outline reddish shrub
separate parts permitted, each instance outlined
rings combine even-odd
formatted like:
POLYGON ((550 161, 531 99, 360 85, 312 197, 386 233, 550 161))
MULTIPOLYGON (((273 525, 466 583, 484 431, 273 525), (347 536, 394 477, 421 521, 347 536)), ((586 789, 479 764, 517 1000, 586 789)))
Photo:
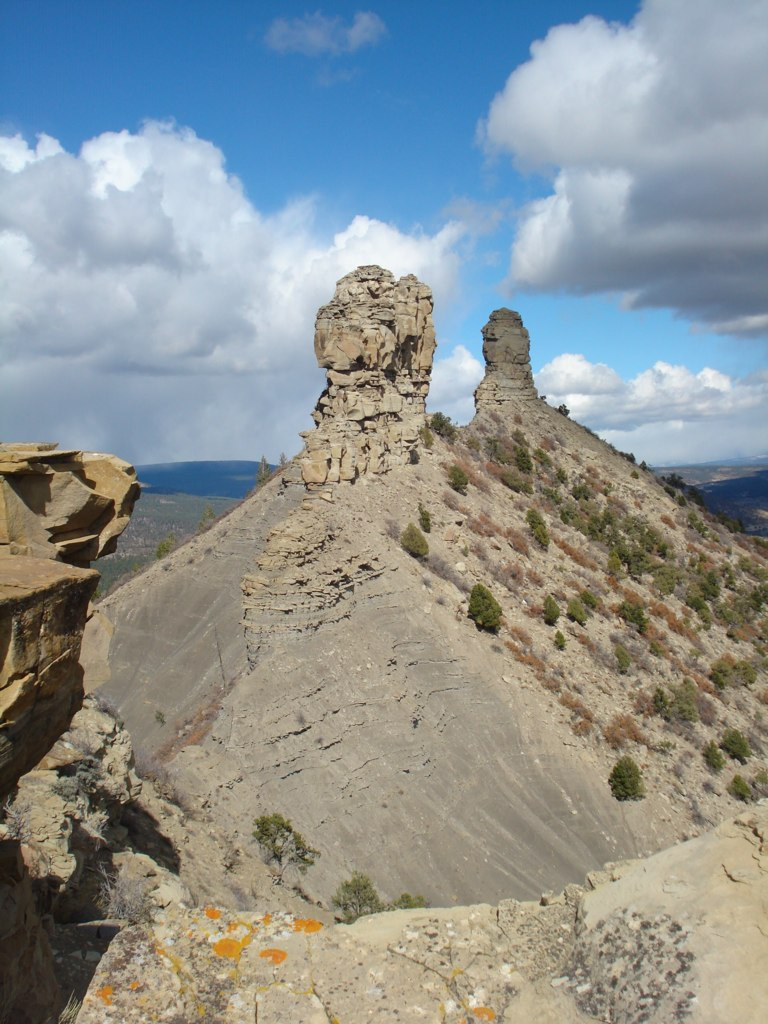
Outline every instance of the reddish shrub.
POLYGON ((511 547, 520 554, 527 556, 531 552, 525 535, 520 531, 510 526, 504 534, 511 547))
POLYGON ((583 567, 594 571, 598 569, 598 564, 583 551, 574 547, 563 538, 554 535, 552 538, 555 544, 577 564, 583 567))
POLYGON ((526 648, 531 649, 533 642, 531 636, 527 631, 518 625, 513 624, 508 626, 508 631, 511 636, 526 648))
POLYGON ((646 743, 645 735, 633 716, 629 714, 617 714, 612 719, 603 729, 603 737, 610 746, 615 749, 622 747, 628 742, 639 743, 646 743))
POLYGON ((467 527, 473 532, 481 536, 488 537, 495 536, 498 531, 498 527, 493 522, 487 514, 481 512, 476 516, 467 518, 467 527))
POLYGON ((645 718, 652 717, 655 713, 655 706, 652 694, 647 691, 641 691, 635 696, 634 707, 635 712, 645 718))

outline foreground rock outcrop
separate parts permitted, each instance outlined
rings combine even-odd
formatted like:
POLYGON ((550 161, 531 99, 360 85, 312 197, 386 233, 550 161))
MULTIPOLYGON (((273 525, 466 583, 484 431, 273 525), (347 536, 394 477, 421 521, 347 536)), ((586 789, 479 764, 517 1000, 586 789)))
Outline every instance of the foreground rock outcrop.
POLYGON ((323 927, 319 921, 282 914, 234 914, 213 905, 190 912, 173 908, 152 927, 127 929, 119 935, 100 964, 79 1019, 79 1024, 101 1024, 108 1019, 137 1024, 159 1019, 302 1024, 409 1021, 439 1024, 495 1021, 567 1024, 600 1020, 621 1024, 736 1024, 762 1024, 768 999, 768 938, 764 925, 768 894, 768 807, 763 806, 696 839, 641 861, 619 863, 589 877, 586 888, 574 886, 537 904, 507 900, 498 905, 385 913, 362 919, 353 926, 323 927))
MULTIPOLYGON (((117 538, 127 524, 140 489, 132 466, 112 456, 58 449, 55 444, 0 444, 0 801, 5 801, 22 776, 38 763, 69 726, 83 699, 83 672, 79 657, 90 600, 96 589, 100 574, 87 568, 92 560, 115 550, 117 538)), ((50 947, 41 917, 50 909, 48 879, 55 888, 66 879, 54 874, 48 851, 30 844, 35 828, 34 816, 43 812, 36 793, 34 800, 4 804, 0 839, 0 1015, 19 1024, 36 1024, 50 1019, 59 1001, 50 947)), ((64 840, 61 827, 67 815, 60 815, 53 825, 52 841, 64 840)), ((71 847, 71 861, 77 868, 77 855, 71 847)))
POLYGON ((315 333, 315 351, 319 365, 327 371, 327 385, 313 413, 316 429, 303 435, 307 449, 301 461, 302 477, 309 486, 352 480, 367 473, 377 474, 407 462, 418 441, 418 428, 422 427, 435 347, 431 290, 410 274, 396 281, 392 273, 375 265, 358 268, 339 281, 332 301, 318 311, 315 333))

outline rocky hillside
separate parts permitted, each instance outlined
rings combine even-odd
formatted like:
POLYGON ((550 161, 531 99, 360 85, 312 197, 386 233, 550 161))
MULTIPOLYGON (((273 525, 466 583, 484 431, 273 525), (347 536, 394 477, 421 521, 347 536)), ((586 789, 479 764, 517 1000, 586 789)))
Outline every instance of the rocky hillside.
POLYGON ((477 417, 460 431, 439 416, 428 426, 424 410, 434 345, 429 289, 409 277, 398 282, 380 268, 362 268, 340 281, 335 298, 318 316, 315 350, 329 377, 302 455, 233 513, 105 600, 88 640, 88 664, 140 744, 167 763, 187 800, 256 859, 259 851, 250 836, 255 816, 276 812, 289 817, 322 855, 301 882, 308 895, 327 906, 339 882, 356 869, 369 875, 388 899, 404 891, 423 894, 433 906, 531 897, 576 881, 607 860, 649 852, 707 829, 768 790, 765 755, 767 550, 756 541, 728 531, 687 499, 536 396, 530 372, 527 334, 517 313, 496 310, 483 332, 487 374, 477 391, 477 417), (616 801, 607 780, 619 758, 628 756, 640 767, 645 799, 616 801), (480 628, 469 614, 474 585, 487 587, 503 613, 497 628, 480 628), (403 531, 420 525, 426 545, 405 543, 403 531))

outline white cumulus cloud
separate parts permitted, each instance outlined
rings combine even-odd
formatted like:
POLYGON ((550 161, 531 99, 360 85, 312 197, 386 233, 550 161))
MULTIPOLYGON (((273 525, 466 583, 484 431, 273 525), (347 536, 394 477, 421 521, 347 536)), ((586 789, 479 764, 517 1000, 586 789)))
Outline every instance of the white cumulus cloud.
POLYGON ((628 305, 670 308, 709 330, 749 336, 768 333, 768 206, 765 173, 768 160, 768 5, 765 0, 646 0, 630 25, 610 24, 591 16, 574 25, 559 25, 531 47, 531 59, 513 71, 480 127, 487 151, 507 151, 521 170, 535 170, 551 177, 552 193, 523 207, 511 257, 510 284, 523 288, 625 293, 628 305))
POLYGON ((270 214, 261 213, 227 169, 221 151, 189 130, 150 122, 138 132, 107 132, 85 143, 78 154, 66 153, 56 141, 42 136, 34 149, 18 137, 0 139, 0 360, 0 436, 3 440, 47 439, 78 447, 98 447, 142 462, 192 458, 253 457, 299 450, 298 431, 312 426, 308 416, 323 385, 311 345, 317 308, 331 299, 336 280, 360 264, 377 263, 399 275, 413 272, 432 286, 438 303, 450 303, 460 263, 455 248, 463 229, 453 221, 434 234, 408 232, 362 215, 329 237, 315 227, 314 198, 299 199, 270 214))
POLYGON ((264 38, 268 46, 279 53, 298 53, 308 56, 330 55, 335 56, 354 52, 366 46, 377 45, 387 34, 386 25, 378 15, 370 11, 356 12, 350 24, 345 24, 341 17, 329 17, 318 11, 299 18, 278 18, 271 23, 264 38))
POLYGON ((439 351, 434 363, 428 405, 430 412, 441 411, 460 423, 467 423, 474 415, 474 390, 483 378, 485 370, 484 363, 477 359, 462 344, 457 344, 448 356, 440 356, 439 351))
POLYGON ((768 372, 739 379, 708 367, 696 373, 685 367, 659 361, 630 380, 624 380, 606 364, 591 364, 582 354, 562 354, 544 366, 535 376, 537 387, 551 405, 566 404, 574 419, 589 426, 620 449, 634 451, 638 457, 655 464, 701 461, 768 452, 768 423, 763 412, 768 405, 768 372))

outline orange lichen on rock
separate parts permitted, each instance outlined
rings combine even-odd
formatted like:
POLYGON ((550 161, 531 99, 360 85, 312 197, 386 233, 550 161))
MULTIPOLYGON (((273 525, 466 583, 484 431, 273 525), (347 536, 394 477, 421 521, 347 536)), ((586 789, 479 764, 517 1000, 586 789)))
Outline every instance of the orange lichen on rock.
POLYGON ((212 907, 205 907, 204 912, 205 916, 212 920, 218 920, 221 916, 221 912, 219 909, 212 907))
POLYGON ((259 953, 260 958, 269 959, 276 966, 284 962, 287 957, 287 953, 283 950, 275 948, 268 948, 259 953))
POLYGON ((495 1011, 489 1007, 483 1006, 478 1007, 474 1007, 472 1011, 475 1017, 482 1021, 486 1021, 493 1022, 496 1018, 495 1011))
POLYGON ((319 921, 315 919, 296 919, 293 924, 293 930, 297 932, 301 932, 309 934, 318 932, 323 928, 323 924, 319 921))
POLYGON ((114 991, 113 986, 109 985, 104 985, 101 989, 97 990, 97 995, 107 1007, 113 1005, 112 998, 114 991))
POLYGON ((268 914, 265 914, 262 920, 262 924, 266 927, 267 926, 271 923, 272 917, 271 913, 266 913, 268 914))
POLYGON ((213 944, 213 950, 216 955, 239 961, 242 951, 251 943, 253 936, 253 929, 243 922, 231 922, 227 927, 228 935, 220 938, 213 944), (245 933, 239 938, 235 937, 231 934, 239 929, 244 929, 245 933))
POLYGON ((131 990, 135 990, 139 988, 141 984, 139 981, 134 981, 130 983, 129 987, 131 990))
POLYGON ((238 961, 241 955, 243 947, 241 941, 236 939, 226 937, 217 941, 213 947, 214 952, 217 956, 229 958, 238 961))

